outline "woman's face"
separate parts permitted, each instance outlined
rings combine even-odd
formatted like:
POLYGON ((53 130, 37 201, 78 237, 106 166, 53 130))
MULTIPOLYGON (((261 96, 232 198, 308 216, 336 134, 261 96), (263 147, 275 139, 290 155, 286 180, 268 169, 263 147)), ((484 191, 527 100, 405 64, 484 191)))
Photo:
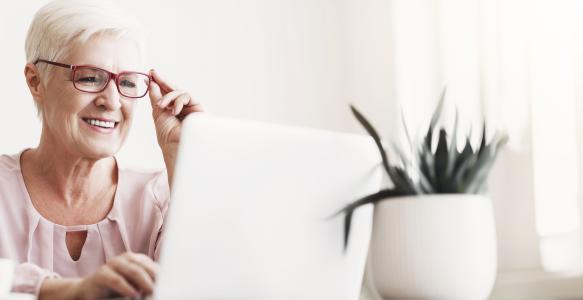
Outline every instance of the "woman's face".
MULTIPOLYGON (((89 93, 80 91, 75 88, 71 79, 71 70, 55 66, 46 87, 42 101, 43 127, 43 135, 55 143, 48 143, 54 147, 64 147, 66 152, 81 157, 96 159, 112 156, 119 150, 128 134, 132 121, 135 101, 143 100, 127 98, 119 94, 114 80, 110 80, 104 91, 97 93, 89 93), (114 128, 103 128, 94 124, 91 120, 114 121, 114 128)), ((118 39, 109 35, 100 35, 92 37, 88 42, 74 48, 69 56, 58 62, 74 65, 92 65, 116 73, 123 71, 140 71, 141 63, 140 55, 136 44, 130 40, 118 39)), ((111 126, 111 123, 102 125, 111 126)))

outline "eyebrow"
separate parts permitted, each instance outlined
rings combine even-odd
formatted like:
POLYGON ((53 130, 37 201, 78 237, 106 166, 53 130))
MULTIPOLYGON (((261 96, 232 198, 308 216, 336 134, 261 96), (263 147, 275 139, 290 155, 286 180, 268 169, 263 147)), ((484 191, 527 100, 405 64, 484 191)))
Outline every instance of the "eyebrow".
POLYGON ((148 74, 148 72, 136 70, 128 69, 121 69, 121 68, 116 72, 113 71, 109 68, 103 67, 96 64, 74 64, 75 66, 82 67, 92 67, 102 69, 112 73, 118 74, 122 72, 132 72, 143 73, 148 74))

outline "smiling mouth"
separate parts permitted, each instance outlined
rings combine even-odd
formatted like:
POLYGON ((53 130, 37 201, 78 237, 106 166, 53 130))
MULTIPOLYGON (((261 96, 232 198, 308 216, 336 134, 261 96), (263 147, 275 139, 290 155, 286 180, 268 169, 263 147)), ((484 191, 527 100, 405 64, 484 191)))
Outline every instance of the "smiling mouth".
POLYGON ((105 121, 94 119, 86 118, 82 118, 84 122, 85 122, 90 125, 93 126, 100 128, 107 129, 112 129, 116 127, 119 122, 111 121, 105 121))

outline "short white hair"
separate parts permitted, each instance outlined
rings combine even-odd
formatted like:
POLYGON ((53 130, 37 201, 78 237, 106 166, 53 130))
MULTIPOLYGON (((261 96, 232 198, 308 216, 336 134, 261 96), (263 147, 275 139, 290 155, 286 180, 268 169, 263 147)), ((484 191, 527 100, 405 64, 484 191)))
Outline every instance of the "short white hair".
MULTIPOLYGON (((94 36, 102 34, 110 34, 117 38, 129 38, 135 41, 142 60, 145 56, 145 35, 141 25, 137 18, 108 0, 56 0, 50 2, 39 9, 33 19, 28 31, 25 44, 26 61, 33 64, 38 58, 53 61, 59 61, 68 56, 75 45, 85 43, 94 36)), ((37 67, 41 75, 41 81, 44 86, 50 78, 49 74, 54 67, 48 64, 38 64, 37 67)), ((35 101, 40 118, 41 109, 35 101)))

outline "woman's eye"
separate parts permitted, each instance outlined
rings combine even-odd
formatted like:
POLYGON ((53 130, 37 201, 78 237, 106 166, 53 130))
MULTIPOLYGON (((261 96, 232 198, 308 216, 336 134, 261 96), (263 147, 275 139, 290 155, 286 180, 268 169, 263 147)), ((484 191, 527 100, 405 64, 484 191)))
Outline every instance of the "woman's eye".
POLYGON ((120 86, 131 88, 135 88, 136 86, 136 84, 135 83, 128 80, 122 80, 120 84, 122 85, 120 86))
POLYGON ((83 82, 92 83, 97 82, 97 77, 82 77, 78 79, 79 82, 83 82))

